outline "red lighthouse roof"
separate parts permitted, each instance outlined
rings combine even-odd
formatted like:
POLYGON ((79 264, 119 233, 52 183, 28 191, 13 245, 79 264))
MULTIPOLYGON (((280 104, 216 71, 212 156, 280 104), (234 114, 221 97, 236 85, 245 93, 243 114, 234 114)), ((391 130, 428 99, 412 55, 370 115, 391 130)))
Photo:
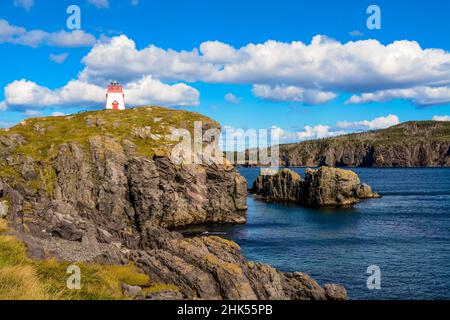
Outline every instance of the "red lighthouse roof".
POLYGON ((117 92, 121 93, 123 92, 123 88, 121 84, 118 84, 120 83, 116 81, 112 81, 108 87, 108 92, 110 93, 117 92))

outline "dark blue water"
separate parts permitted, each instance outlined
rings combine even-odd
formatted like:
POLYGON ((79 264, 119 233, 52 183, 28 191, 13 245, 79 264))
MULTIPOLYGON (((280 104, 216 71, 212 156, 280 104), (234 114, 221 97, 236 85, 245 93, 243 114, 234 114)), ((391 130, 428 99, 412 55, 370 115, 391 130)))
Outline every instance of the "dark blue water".
MULTIPOLYGON (((382 194, 383 198, 364 201, 352 208, 323 210, 305 208, 293 205, 273 204, 257 200, 252 197, 248 198, 248 223, 242 226, 206 227, 208 231, 220 233, 240 244, 246 258, 270 264, 284 271, 301 271, 307 273, 321 284, 333 282, 343 284, 347 289, 351 299, 450 299, 450 169, 366 169, 353 169, 360 177, 362 181, 371 185, 374 190, 382 194), (381 290, 368 290, 367 285, 367 268, 373 264, 381 268, 381 290)), ((251 184, 259 173, 258 168, 241 168, 240 172, 251 184)), ((303 175, 304 169, 294 169, 303 175)))

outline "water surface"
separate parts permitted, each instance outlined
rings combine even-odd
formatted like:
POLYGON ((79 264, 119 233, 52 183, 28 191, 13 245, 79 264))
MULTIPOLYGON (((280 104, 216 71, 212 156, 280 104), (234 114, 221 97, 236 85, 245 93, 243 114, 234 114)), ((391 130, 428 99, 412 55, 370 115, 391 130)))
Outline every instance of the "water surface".
MULTIPOLYGON (((247 259, 267 263, 284 271, 304 271, 321 283, 339 282, 346 287, 352 299, 450 299, 450 169, 390 169, 358 168, 353 170, 376 191, 382 194, 384 198, 365 200, 353 208, 339 209, 311 209, 298 206, 268 203, 248 197, 248 224, 239 226, 219 226, 197 227, 202 231, 212 232, 236 241, 241 247, 247 259), (375 264, 381 268, 381 290, 367 290, 367 267, 375 264)), ((250 185, 259 173, 258 168, 240 168, 240 173, 246 177, 250 185)), ((294 169, 303 175, 305 169, 294 169)))

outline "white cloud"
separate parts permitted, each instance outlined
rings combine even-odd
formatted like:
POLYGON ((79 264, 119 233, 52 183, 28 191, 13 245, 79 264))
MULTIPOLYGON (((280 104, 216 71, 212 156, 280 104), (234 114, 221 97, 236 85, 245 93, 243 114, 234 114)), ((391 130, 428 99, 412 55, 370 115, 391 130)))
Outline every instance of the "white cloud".
POLYGON ((55 117, 64 116, 65 116, 65 113, 61 112, 56 112, 58 111, 54 112, 51 114, 51 115, 55 117))
POLYGON ((6 103, 10 106, 24 106, 32 108, 33 106, 37 107, 41 107, 59 105, 72 105, 76 104, 96 102, 98 103, 104 100, 105 90, 95 85, 82 82, 78 80, 73 80, 63 87, 55 90, 50 89, 39 85, 31 81, 23 79, 21 80, 17 80, 7 85, 4 90, 6 103))
POLYGON ((14 6, 17 7, 21 7, 28 11, 31 9, 34 4, 34 0, 14 0, 14 6))
POLYGON ((391 114, 385 117, 379 117, 372 120, 366 120, 353 122, 345 121, 338 122, 336 126, 342 129, 365 130, 371 130, 382 129, 390 127, 396 125, 400 123, 399 117, 391 114))
POLYGON ((442 116, 434 115, 436 116, 433 116, 432 120, 435 121, 450 121, 450 116, 446 115, 442 116))
POLYGON ((49 57, 50 60, 56 63, 61 64, 65 62, 69 54, 67 53, 63 53, 61 54, 50 54, 49 57))
POLYGON ((240 98, 235 95, 231 93, 227 93, 224 97, 225 101, 232 104, 240 104, 241 100, 240 98))
POLYGON ((134 105, 145 105, 152 104, 168 106, 194 106, 199 104, 200 93, 195 89, 183 83, 179 83, 171 85, 162 83, 160 80, 154 79, 150 76, 146 76, 136 82, 129 83, 125 87, 126 101, 134 105))
POLYGON ((5 101, 0 101, 0 111, 4 111, 7 110, 7 105, 5 101))
MULTIPOLYGON (((11 83, 6 86, 4 91, 6 104, 21 109, 37 109, 49 106, 82 106, 83 104, 94 105, 99 105, 105 103, 106 88, 78 80, 73 80, 66 84, 64 87, 52 90, 27 80, 23 79, 11 83)), ((125 85, 124 90, 126 103, 133 105, 160 104, 167 106, 189 106, 198 105, 200 93, 197 90, 183 83, 179 83, 171 85, 165 84, 158 80, 154 79, 150 76, 146 76, 139 80, 125 85)))
POLYGON ((240 57, 240 53, 230 45, 217 41, 209 41, 203 42, 200 46, 200 52, 202 56, 202 62, 208 62, 218 64, 225 64, 234 62, 238 62, 240 57))
POLYGON ((346 102, 351 103, 355 103, 384 102, 396 99, 405 99, 413 101, 416 105, 432 105, 450 103, 450 87, 444 86, 446 87, 418 87, 403 89, 384 90, 371 93, 364 93, 360 95, 354 95, 346 102))
POLYGON ((330 126, 324 125, 320 125, 312 126, 306 125, 303 130, 299 131, 286 131, 278 127, 272 127, 277 130, 280 138, 280 142, 301 141, 315 139, 320 139, 345 134, 346 132, 342 130, 333 131, 330 126))
POLYGON ((94 5, 96 7, 102 9, 109 8, 109 0, 88 0, 89 3, 94 5))
POLYGON ((93 35, 81 30, 67 31, 63 30, 54 32, 48 32, 36 29, 27 31, 25 28, 9 24, 9 22, 3 19, 0 19, 0 43, 9 43, 23 45, 33 47, 37 47, 43 45, 62 47, 82 47, 94 45, 97 39, 93 35))
MULTIPOLYGON (((380 91, 439 87, 446 88, 450 86, 450 53, 440 49, 422 49, 416 41, 398 41, 385 45, 376 40, 361 40, 342 43, 324 36, 315 36, 309 45, 298 41, 287 43, 271 41, 259 44, 250 44, 237 49, 227 44, 216 41, 203 42, 198 50, 184 51, 167 50, 151 45, 142 49, 137 49, 134 41, 123 35, 112 39, 108 43, 97 43, 83 60, 86 66, 81 75, 81 79, 95 82, 99 82, 114 78, 124 81, 136 80, 145 75, 151 74, 154 78, 173 81, 201 81, 211 83, 222 83, 264 85, 273 88, 285 88, 294 87, 306 90, 314 90, 327 93, 324 99, 332 93, 348 92, 356 94, 364 93, 373 94, 380 91), (116 61, 122 61, 118 68, 109 68, 116 61)), ((403 97, 417 103, 434 103, 435 99, 427 96, 429 89, 422 98, 411 98, 407 95, 403 97)), ((292 94, 294 100, 302 100, 298 95, 292 94)))
POLYGON ((332 92, 328 92, 311 89, 306 89, 293 86, 277 86, 273 87, 266 85, 254 85, 252 91, 255 96, 263 99, 282 102, 290 101, 297 102, 303 102, 307 104, 322 104, 332 100, 337 96, 332 92))

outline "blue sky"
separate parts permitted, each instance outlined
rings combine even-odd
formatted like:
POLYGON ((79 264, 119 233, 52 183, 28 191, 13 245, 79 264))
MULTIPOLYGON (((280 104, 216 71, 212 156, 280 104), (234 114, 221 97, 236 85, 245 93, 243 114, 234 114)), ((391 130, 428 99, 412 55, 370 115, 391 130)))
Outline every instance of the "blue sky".
POLYGON ((93 108, 103 108, 103 90, 112 77, 129 86, 129 106, 157 104, 196 111, 218 120, 222 125, 237 128, 265 128, 276 126, 286 131, 286 140, 298 140, 361 130, 375 129, 410 120, 446 119, 450 114, 450 21, 448 17, 450 2, 441 0, 415 1, 253 1, 236 1, 82 0, 3 0, 0 4, 0 126, 8 126, 30 116, 70 113, 93 108), (81 30, 76 38, 66 26, 66 8, 73 3, 81 7, 81 30), (381 30, 369 30, 366 26, 367 6, 377 4, 381 10, 381 30), (113 51, 109 65, 104 63, 107 50, 113 51), (85 96, 88 91, 90 97, 76 97, 76 87, 85 96), (314 46, 310 43, 317 35, 323 35, 314 46), (401 40, 407 41, 391 48, 386 46, 401 40), (128 51, 130 41, 134 43, 133 56, 128 51), (210 43, 207 57, 202 44, 210 43), (293 41, 301 42, 306 48, 293 45, 293 41), (349 41, 357 43, 357 48, 348 46, 349 41), (144 50, 151 45, 156 49, 151 52, 144 50), (368 39, 378 40, 376 44, 364 41, 368 39), (172 61, 182 61, 182 67, 172 61), (112 42, 119 35, 120 41, 112 42))

